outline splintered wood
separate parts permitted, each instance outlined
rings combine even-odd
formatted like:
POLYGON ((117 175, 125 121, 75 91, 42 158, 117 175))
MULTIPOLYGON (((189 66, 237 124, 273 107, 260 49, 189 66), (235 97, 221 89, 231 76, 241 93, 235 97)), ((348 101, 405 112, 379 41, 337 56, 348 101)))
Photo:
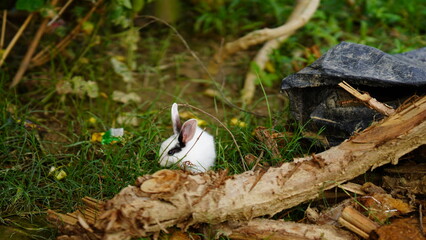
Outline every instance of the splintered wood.
POLYGON ((338 220, 339 223, 343 226, 358 234, 359 235, 364 238, 367 239, 369 235, 372 231, 378 229, 379 225, 363 215, 352 207, 351 206, 347 206, 343 211, 341 216, 338 220))
POLYGON ((367 93, 362 94, 354 88, 344 81, 338 84, 338 85, 344 89, 358 99, 364 103, 369 107, 377 111, 386 116, 388 116, 392 115, 395 111, 393 108, 387 105, 380 102, 376 99, 372 97, 367 93))
MULTIPOLYGON (((394 114, 339 145, 321 153, 303 158, 297 158, 292 162, 283 164, 279 167, 272 167, 264 171, 248 171, 237 175, 229 176, 224 172, 211 172, 196 174, 173 170, 162 170, 151 175, 146 175, 138 178, 135 185, 126 187, 112 199, 103 204, 99 217, 94 222, 88 221, 83 214, 78 224, 68 226, 60 239, 127 239, 152 235, 173 226, 186 230, 189 226, 199 223, 219 224, 228 221, 243 221, 266 215, 271 216, 281 211, 318 197, 320 193, 362 174, 369 170, 388 163, 396 164, 401 156, 426 143, 426 97, 422 97, 394 114)), ((50 217, 55 219, 55 213, 50 212, 50 217)))

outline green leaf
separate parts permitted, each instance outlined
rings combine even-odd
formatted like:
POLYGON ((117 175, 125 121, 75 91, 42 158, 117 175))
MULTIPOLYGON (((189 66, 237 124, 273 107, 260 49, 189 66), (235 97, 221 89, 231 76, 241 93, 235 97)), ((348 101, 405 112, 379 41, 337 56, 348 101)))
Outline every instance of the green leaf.
POLYGON ((145 4, 145 0, 133 0, 132 3, 133 7, 132 11, 136 13, 141 11, 143 8, 145 4))
POLYGON ((16 9, 19 10, 23 10, 30 11, 32 12, 40 9, 45 4, 45 0, 17 0, 16 5, 16 9))
POLYGON ((111 63, 115 72, 116 73, 121 76, 124 81, 128 83, 133 82, 134 82, 133 73, 125 63, 121 62, 115 58, 111 58, 111 63))
POLYGON ((97 98, 99 95, 99 88, 96 82, 92 81, 87 81, 86 84, 85 88, 87 95, 91 98, 97 98))
POLYGON ((116 1, 118 5, 123 6, 129 9, 132 9, 132 4, 130 0, 118 0, 116 1))

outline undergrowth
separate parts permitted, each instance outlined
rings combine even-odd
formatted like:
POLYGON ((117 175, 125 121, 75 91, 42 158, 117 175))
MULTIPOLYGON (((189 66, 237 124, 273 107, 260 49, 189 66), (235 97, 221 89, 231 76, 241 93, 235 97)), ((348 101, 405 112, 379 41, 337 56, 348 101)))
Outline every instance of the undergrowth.
MULTIPOLYGON (((279 95, 279 85, 282 78, 313 62, 322 53, 342 41, 350 41, 370 45, 391 53, 399 53, 425 46, 424 38, 426 7, 422 1, 353 1, 322 1, 320 8, 308 24, 285 42, 280 49, 273 53, 267 70, 258 73, 261 78, 256 100, 247 110, 261 112, 261 117, 232 108, 223 102, 223 96, 236 102, 252 52, 235 58, 236 66, 221 82, 222 94, 211 97, 204 94, 205 89, 217 90, 210 80, 199 81, 203 73, 199 62, 195 61, 170 29, 158 23, 135 25, 136 31, 127 30, 117 33, 110 29, 102 30, 100 16, 95 23, 95 30, 81 41, 77 39, 70 47, 69 52, 53 60, 44 66, 28 72, 25 80, 19 88, 9 89, 14 68, 9 66, 0 71, 0 178, 0 222, 13 226, 14 217, 44 216, 48 208, 63 212, 72 211, 81 204, 81 197, 88 196, 102 200, 109 199, 126 186, 133 183, 138 176, 153 173, 161 168, 158 163, 158 152, 160 143, 172 134, 169 109, 173 102, 186 103, 202 108, 216 116, 230 129, 230 133, 210 117, 189 109, 183 109, 206 121, 206 129, 215 136, 217 155, 215 170, 228 169, 230 175, 244 172, 243 161, 230 134, 234 136, 243 156, 249 155, 262 156, 260 164, 266 167, 278 165, 314 150, 315 144, 303 138, 303 127, 291 121, 288 115, 288 100, 279 95), (257 126, 263 126, 275 133, 292 133, 282 135, 280 153, 283 159, 274 159, 268 148, 253 135, 257 126), (91 141, 92 134, 123 126, 125 132, 123 140, 117 143, 104 145, 91 141), (99 90, 98 97, 89 97, 90 89, 76 88, 61 94, 58 85, 72 81, 80 87, 91 81, 97 83, 99 90), (122 102, 114 100, 113 94, 115 90, 137 93, 142 99, 138 102, 122 102), (122 59, 128 69, 119 72, 111 66, 112 58, 122 59), (127 70, 132 72, 133 82, 127 82, 123 80, 127 70), (129 120, 122 123, 117 120, 124 114, 129 120), (55 176, 61 171, 67 174, 61 180, 55 176)), ((202 53, 198 56, 205 60, 215 52, 211 49, 212 42, 220 43, 220 38, 225 36, 234 39, 255 28, 279 26, 290 12, 294 1, 241 1, 231 0, 213 7, 202 3, 192 7, 188 19, 182 19, 175 24, 177 28, 193 48, 202 53), (253 11, 249 10, 254 6, 262 6, 253 11), (268 12, 264 20, 262 13, 268 12)), ((38 238, 53 238, 55 231, 47 229, 48 233, 38 238)), ((282 213, 282 218, 289 219, 291 214, 282 213)), ((255 167, 253 162, 247 164, 248 169, 255 167)))

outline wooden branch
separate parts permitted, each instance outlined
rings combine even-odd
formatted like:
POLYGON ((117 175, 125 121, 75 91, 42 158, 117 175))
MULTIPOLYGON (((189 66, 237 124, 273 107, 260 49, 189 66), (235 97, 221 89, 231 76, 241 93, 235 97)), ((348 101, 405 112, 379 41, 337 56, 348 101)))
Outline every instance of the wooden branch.
MULTIPOLYGON (((235 53, 246 49, 252 46, 274 39, 278 38, 282 36, 291 34, 292 32, 305 25, 306 23, 316 10, 319 4, 320 0, 308 0, 309 5, 307 5, 302 14, 292 20, 281 26, 277 28, 272 29, 268 28, 263 29, 254 31, 232 42, 226 44, 223 50, 215 54, 214 61, 210 61, 209 70, 213 76, 218 72, 218 66, 220 66, 227 57, 235 53)), ((299 4, 302 5, 306 1, 300 1, 299 4)), ((295 8, 299 13, 300 7, 295 8)))
POLYGON ((53 18, 49 21, 47 25, 49 26, 57 20, 63 13, 73 1, 74 0, 68 0, 66 4, 65 2, 65 4, 53 18))
POLYGON ((221 56, 216 56, 215 59, 220 63, 230 55, 239 51, 247 49, 251 46, 259 44, 264 42, 290 33, 305 25, 306 23, 316 10, 319 4, 319 0, 310 0, 308 5, 302 15, 287 23, 277 28, 271 29, 267 28, 259 30, 254 31, 235 41, 226 44, 222 53, 221 56))
POLYGON ((362 94, 346 82, 344 81, 338 84, 338 85, 344 89, 355 97, 361 101, 370 108, 371 108, 386 116, 389 116, 396 112, 395 111, 392 107, 391 107, 378 101, 367 93, 362 94))
POLYGON ((359 235, 365 239, 367 239, 372 231, 378 229, 379 225, 371 220, 367 217, 363 215, 358 211, 352 207, 351 206, 347 206, 343 211, 341 216, 338 220, 339 223, 343 226, 349 229, 359 235))
MULTIPOLYGON (((269 41, 265 43, 263 47, 259 50, 252 62, 256 64, 260 70, 264 70, 265 66, 269 59, 269 55, 276 49, 290 36, 294 33, 284 35, 275 39, 269 41)), ((255 93, 256 87, 256 81, 259 77, 258 73, 254 72, 250 67, 245 77, 244 85, 241 91, 241 99, 243 103, 247 105, 251 103, 255 93)))
POLYGON ((7 10, 3 10, 2 21, 2 25, 0 39, 0 50, 3 49, 4 44, 4 40, 6 28, 7 14, 7 10))
POLYGON ((228 222, 212 227, 216 232, 221 233, 231 239, 239 239, 243 240, 252 239, 261 239, 280 240, 284 239, 289 240, 313 240, 322 239, 345 240, 358 239, 355 236, 332 225, 320 225, 289 222, 280 220, 260 219, 254 219, 247 222, 228 222))
POLYGON ((7 57, 14 46, 30 22, 32 18, 34 15, 34 13, 30 13, 13 38, 1 56, 0 62, 0 66, 2 66, 6 58, 7 57))
MULTIPOLYGON (((264 45, 258 52, 255 57, 253 61, 259 68, 259 69, 264 70, 265 66, 269 59, 269 55, 276 49, 289 37, 294 34, 295 30, 289 31, 282 35, 276 38, 267 41, 264 45)), ((289 18, 287 23, 295 21, 298 21, 298 18, 302 18, 307 19, 300 28, 307 23, 307 22, 312 16, 318 7, 319 3, 315 3, 315 1, 307 0, 299 0, 295 8, 289 18)), ((245 78, 244 86, 241 92, 241 99, 244 104, 251 104, 255 91, 256 79, 258 78, 258 74, 251 69, 249 69, 245 78)))
MULTIPOLYGON (((89 224, 90 229, 103 239, 127 239, 151 235, 172 226, 176 226, 186 230, 189 226, 199 223, 219 224, 226 221, 249 220, 259 216, 272 215, 306 201, 319 197, 321 192, 334 187, 379 166, 389 163, 397 164, 400 157, 426 143, 426 97, 421 97, 411 104, 400 109, 395 114, 372 126, 341 144, 321 153, 308 157, 294 159, 294 162, 284 163, 279 167, 269 168, 266 172, 256 171, 249 171, 233 176, 228 176, 222 172, 209 172, 195 175, 185 172, 173 170, 162 170, 150 175, 139 177, 135 185, 126 187, 112 199, 105 203, 99 217, 94 224, 89 224)), ((68 235, 77 237, 89 233, 85 228, 68 226, 68 235)))
POLYGON ((103 1, 104 0, 98 0, 90 10, 79 22, 70 33, 57 44, 53 47, 49 46, 45 48, 41 51, 36 54, 31 60, 31 67, 38 66, 42 65, 48 61, 66 48, 77 35, 80 31, 83 24, 85 22, 89 19, 96 9, 100 6, 103 1))
MULTIPOLYGON (((16 86, 21 80, 27 69, 30 63, 32 57, 38 45, 40 40, 44 33, 49 20, 47 16, 41 23, 33 39, 30 44, 26 53, 21 63, 17 72, 14 77, 10 86, 10 88, 12 88, 16 86)), ((57 4, 58 0, 52 0, 50 5, 54 6, 57 4)))

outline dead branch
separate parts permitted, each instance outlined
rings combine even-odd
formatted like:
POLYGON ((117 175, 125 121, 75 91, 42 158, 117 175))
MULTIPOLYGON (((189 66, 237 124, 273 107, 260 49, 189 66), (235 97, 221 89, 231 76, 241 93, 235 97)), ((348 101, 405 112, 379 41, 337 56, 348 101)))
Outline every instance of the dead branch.
MULTIPOLYGON (((17 72, 14 77, 10 86, 10 88, 12 88, 16 86, 21 80, 28 67, 32 57, 37 47, 39 42, 45 31, 47 25, 49 21, 49 17, 46 17, 41 23, 33 39, 30 44, 26 53, 21 63, 17 72)), ((53 7, 57 4, 58 0, 52 0, 51 3, 53 7)))
POLYGON ((338 220, 338 221, 342 226, 346 227, 351 230, 351 231, 356 233, 365 239, 367 239, 372 231, 378 229, 379 225, 368 218, 358 211, 352 207, 351 206, 347 206, 343 211, 341 216, 338 220))
MULTIPOLYGON (((294 159, 294 162, 285 163, 278 167, 269 168, 266 172, 248 171, 238 175, 227 176, 222 172, 210 172, 194 175, 183 171, 162 170, 150 175, 139 177, 135 185, 126 187, 112 199, 104 204, 99 217, 94 224, 88 224, 93 233, 80 226, 67 226, 69 235, 75 237, 91 234, 107 239, 127 239, 151 235, 172 226, 176 226, 185 230, 190 226, 199 223, 219 224, 226 221, 249 220, 259 216, 272 215, 306 201, 317 198, 321 192, 334 187, 379 166, 389 163, 397 164, 400 157, 426 143, 426 96, 399 110, 395 114, 368 128, 352 138, 328 150, 313 156, 294 159)), ((56 216, 51 214, 52 219, 56 216)))
MULTIPOLYGON (((296 28, 291 31, 290 30, 282 35, 276 38, 267 41, 264 45, 258 52, 255 57, 253 61, 259 68, 259 69, 263 70, 265 66, 269 59, 269 55, 276 49, 289 37, 298 29, 296 28)), ((307 19, 299 28, 306 24, 306 23, 312 16, 318 7, 319 1, 316 4, 315 1, 307 0, 299 0, 294 10, 288 19, 287 24, 291 22, 296 21, 300 18, 307 19)), ((241 92, 241 98, 242 102, 246 104, 250 104, 253 98, 255 91, 256 79, 258 78, 258 74, 251 69, 249 69, 245 78, 244 86, 241 92)))
POLYGON ((290 240, 305 240, 328 239, 341 240, 358 239, 358 238, 343 230, 331 225, 319 225, 288 222, 280 220, 258 219, 254 219, 247 222, 229 222, 213 227, 217 233, 221 233, 231 239, 245 239, 243 240, 252 239, 264 239, 279 240, 283 239, 290 240))
POLYGON ((30 22, 35 13, 32 13, 28 15, 28 16, 15 35, 11 41, 8 45, 4 52, 1 56, 0 62, 0 66, 2 66, 6 58, 7 57, 14 46, 30 22))
POLYGON ((64 12, 69 6, 72 2, 74 0, 68 0, 65 4, 53 18, 49 21, 47 25, 49 26, 57 20, 64 12))
MULTIPOLYGON (((319 0, 298 0, 295 8, 286 23, 278 28, 257 30, 250 33, 241 38, 226 44, 224 48, 217 52, 209 65, 209 71, 212 75, 216 75, 219 70, 219 67, 225 60, 229 56, 239 51, 245 50, 251 46, 266 42, 259 52, 257 54, 253 61, 260 69, 264 69, 265 65, 269 59, 269 55, 273 50, 278 48, 284 40, 285 40, 290 36, 299 28, 305 25, 315 12, 319 5, 319 0)), ((249 69, 245 78, 244 86, 241 92, 241 99, 244 104, 250 104, 255 92, 256 79, 258 78, 258 74, 251 69, 249 69)))
POLYGON ((386 116, 389 116, 395 112, 395 110, 391 107, 387 105, 380 102, 374 98, 372 97, 367 93, 362 94, 346 82, 344 81, 338 84, 338 85, 344 89, 351 94, 370 108, 371 108, 386 116))
POLYGON ((0 49, 3 49, 5 33, 6 31, 7 12, 7 10, 3 10, 2 21, 2 25, 0 39, 0 49))
POLYGON ((54 46, 49 46, 45 48, 36 54, 31 60, 31 67, 38 66, 42 65, 48 61, 66 48, 71 42, 78 34, 79 33, 84 22, 88 21, 88 20, 94 12, 101 4, 104 0, 98 0, 93 6, 90 10, 79 22, 69 34, 58 43, 54 46))
MULTIPOLYGON (((224 47, 222 51, 218 53, 214 56, 215 63, 219 65, 229 56, 239 51, 245 50, 251 46, 259 44, 270 40, 275 39, 281 36, 289 34, 294 31, 306 24, 306 23, 316 10, 319 4, 319 0, 309 0, 309 5, 307 5, 303 12, 303 14, 281 26, 273 29, 267 28, 259 30, 254 31, 232 42, 227 43, 224 47)), ((304 1, 300 1, 299 4, 304 4, 304 1)), ((300 8, 296 7, 295 8, 298 12, 300 8)), ((212 72, 217 73, 217 70, 212 72)))

